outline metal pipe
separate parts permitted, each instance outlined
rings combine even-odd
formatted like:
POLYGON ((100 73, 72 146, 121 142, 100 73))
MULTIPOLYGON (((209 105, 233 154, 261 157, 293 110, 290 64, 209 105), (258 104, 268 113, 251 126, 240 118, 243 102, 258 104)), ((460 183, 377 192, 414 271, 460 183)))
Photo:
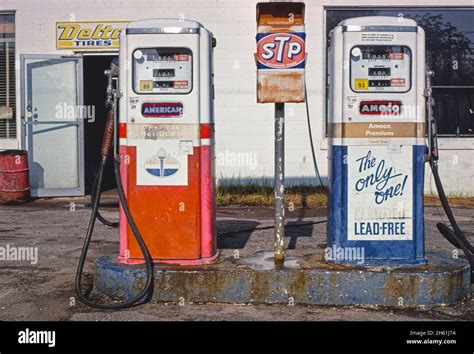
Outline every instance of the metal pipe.
POLYGON ((284 224, 285 220, 284 185, 284 103, 275 103, 275 169, 274 184, 275 206, 274 252, 274 257, 275 263, 281 264, 284 260, 284 241, 285 233, 284 224))

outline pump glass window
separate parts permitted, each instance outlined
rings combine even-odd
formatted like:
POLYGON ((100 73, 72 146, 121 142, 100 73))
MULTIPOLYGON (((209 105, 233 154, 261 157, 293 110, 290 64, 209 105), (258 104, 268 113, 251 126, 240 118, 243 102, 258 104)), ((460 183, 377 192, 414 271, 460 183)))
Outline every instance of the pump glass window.
POLYGON ((351 48, 350 55, 351 87, 354 92, 406 92, 410 90, 411 84, 411 52, 409 48, 405 46, 386 46, 382 45, 374 46, 368 46, 361 45, 351 48))
POLYGON ((192 91, 192 51, 186 48, 140 48, 133 51, 133 83, 134 91, 139 94, 186 94, 192 91))

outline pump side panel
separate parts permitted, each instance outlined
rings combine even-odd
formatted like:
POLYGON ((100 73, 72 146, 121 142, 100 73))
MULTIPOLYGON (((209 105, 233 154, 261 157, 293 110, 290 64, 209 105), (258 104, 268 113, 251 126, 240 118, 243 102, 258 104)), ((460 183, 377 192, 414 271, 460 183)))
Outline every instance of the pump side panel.
MULTIPOLYGON (((137 185, 137 151, 135 146, 125 147, 125 156, 129 156, 129 163, 126 168, 127 172, 127 196, 130 210, 140 232, 151 254, 153 259, 199 259, 201 254, 200 193, 200 147, 194 147, 194 153, 188 156, 188 186, 143 186, 137 185)), ((129 225, 127 225, 127 233, 128 249, 131 260, 144 258, 142 254, 129 225)))
MULTIPOLYGON (((367 226, 370 222, 370 213, 375 211, 365 204, 371 205, 374 193, 356 192, 354 185, 358 180, 353 178, 350 184, 351 177, 358 169, 349 163, 344 163, 344 160, 355 160, 360 154, 351 151, 352 146, 342 146, 332 145, 330 149, 330 161, 332 173, 330 184, 331 196, 329 204, 328 233, 328 245, 332 248, 334 255, 339 248, 345 249, 354 248, 364 249, 365 262, 381 260, 405 263, 414 263, 423 262, 424 256, 424 244, 423 199, 424 167, 423 154, 426 146, 410 146, 405 156, 407 163, 408 175, 401 201, 397 200, 391 207, 396 210, 388 209, 386 214, 398 214, 396 209, 399 204, 402 211, 407 211, 407 206, 411 213, 406 217, 400 216, 391 218, 386 216, 380 221, 388 225, 396 222, 404 225, 406 235, 390 236, 388 230, 382 230, 382 226, 374 232, 373 228, 370 232, 378 235, 368 235, 367 226), (359 194, 361 198, 351 202, 355 193, 359 194), (368 217, 363 218, 365 213, 369 213, 368 217)), ((384 204, 390 203, 390 199, 382 198, 384 202, 377 206, 377 213, 383 216, 384 204)), ((330 257, 331 260, 343 263, 354 263, 349 260, 330 257)), ((383 157, 387 160, 393 160, 393 156, 388 153, 383 157)), ((400 164, 400 160, 396 161, 400 164)))

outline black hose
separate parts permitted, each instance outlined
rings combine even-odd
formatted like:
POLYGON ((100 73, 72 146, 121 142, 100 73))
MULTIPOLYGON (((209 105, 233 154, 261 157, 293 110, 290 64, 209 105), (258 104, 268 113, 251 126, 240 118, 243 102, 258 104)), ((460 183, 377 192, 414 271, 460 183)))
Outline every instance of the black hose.
MULTIPOLYGON (((119 226, 119 222, 116 222, 108 220, 102 215, 101 214, 99 210, 97 212, 97 219, 103 224, 107 226, 116 228, 119 226)), ((97 191, 97 186, 99 173, 96 173, 91 190, 91 205, 93 205, 94 201, 97 191)), ((100 196, 99 198, 99 206, 100 204, 100 196)))
POLYGON ((448 200, 443 187, 442 183, 440 179, 437 164, 431 158, 429 161, 431 169, 432 169, 436 187, 444 210, 453 228, 455 233, 461 236, 465 239, 465 237, 459 227, 450 207, 448 200))
POLYGON ((130 227, 133 233, 145 259, 146 273, 146 282, 144 287, 137 296, 131 299, 120 303, 108 304, 98 303, 93 301, 88 298, 91 289, 88 289, 87 294, 82 294, 82 278, 84 266, 94 228, 98 213, 102 182, 104 169, 107 161, 107 155, 101 155, 100 165, 97 176, 97 185, 95 189, 95 196, 93 199, 93 205, 92 212, 80 257, 76 273, 75 290, 80 300, 87 305, 99 309, 124 309, 143 304, 147 302, 152 298, 154 287, 153 260, 134 221, 129 209, 128 204, 126 199, 120 174, 119 162, 114 157, 114 172, 120 201, 130 227))
POLYGON ((462 249, 463 247, 462 243, 460 243, 458 238, 450 228, 445 224, 441 222, 437 222, 436 226, 441 234, 455 247, 459 249, 462 249))
POLYGON ((453 229, 452 230, 446 225, 441 222, 437 223, 437 227, 441 234, 452 244, 457 248, 461 248, 464 253, 471 266, 471 284, 474 280, 474 264, 473 247, 467 239, 457 223, 444 190, 439 174, 437 163, 430 157, 429 163, 432 170, 435 183, 442 206, 446 214, 453 229))
POLYGON ((313 140, 311 126, 310 119, 309 106, 307 93, 306 84, 306 79, 305 82, 304 87, 305 99, 306 109, 307 121, 309 137, 312 155, 313 163, 316 175, 318 177, 321 187, 324 187, 320 174, 316 158, 313 140))

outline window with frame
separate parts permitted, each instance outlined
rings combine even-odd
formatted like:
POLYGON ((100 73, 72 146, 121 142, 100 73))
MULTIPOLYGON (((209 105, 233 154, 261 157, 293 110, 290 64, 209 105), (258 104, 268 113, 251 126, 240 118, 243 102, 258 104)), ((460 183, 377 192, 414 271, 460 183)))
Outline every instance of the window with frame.
POLYGON ((426 58, 427 66, 436 73, 432 80, 434 97, 436 102, 434 113, 437 119, 439 136, 474 137, 474 8, 397 8, 393 7, 381 8, 341 8, 326 8, 326 35, 342 20, 350 18, 368 16, 393 16, 414 19, 425 30, 426 38, 426 58))
POLYGON ((15 74, 15 18, 13 13, 0 13, 0 138, 12 139, 16 138, 16 123, 15 74))

